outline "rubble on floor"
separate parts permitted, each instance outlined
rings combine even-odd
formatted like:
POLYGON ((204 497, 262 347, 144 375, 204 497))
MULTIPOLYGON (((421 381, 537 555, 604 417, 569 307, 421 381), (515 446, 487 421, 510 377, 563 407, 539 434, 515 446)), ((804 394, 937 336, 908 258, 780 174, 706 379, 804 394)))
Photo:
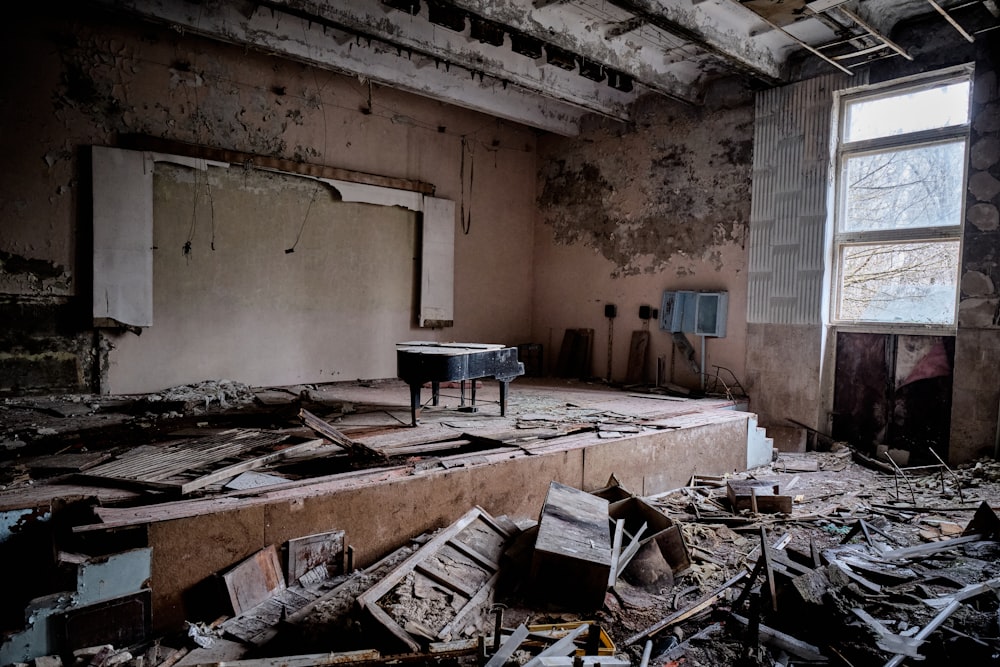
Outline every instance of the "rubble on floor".
MULTIPOLYGON (((307 535, 235 559, 210 582, 223 613, 210 605, 178 635, 153 637, 149 622, 149 552, 130 543, 128 530, 92 555, 59 548, 66 524, 53 531, 60 585, 9 616, 24 615, 25 633, 6 638, 2 662, 34 662, 37 667, 183 667, 206 664, 240 667, 301 667, 336 664, 560 665, 855 665, 939 664, 950 660, 982 665, 1000 660, 999 594, 1000 588, 1000 522, 993 510, 1000 500, 1000 464, 990 459, 959 467, 901 468, 894 462, 870 468, 870 462, 843 445, 830 452, 779 453, 771 465, 742 473, 693 476, 685 486, 655 495, 637 495, 612 478, 603 489, 580 489, 554 482, 535 516, 507 518, 473 506, 455 522, 432 534, 399 536, 411 541, 362 570, 353 567, 351 537, 338 530, 307 535), (105 591, 103 573, 114 567, 119 588, 105 591)), ((422 465, 447 468, 490 447, 530 453, 583 428, 615 439, 659 427, 605 410, 545 405, 542 400, 484 436, 461 427, 473 415, 446 416, 443 429, 405 430, 376 449, 370 435, 390 431, 384 424, 346 428, 338 419, 370 409, 311 388, 257 392, 259 402, 285 409, 281 413, 244 411, 236 422, 210 419, 204 413, 244 400, 240 388, 219 385, 163 394, 159 402, 184 401, 191 420, 148 419, 146 400, 118 424, 164 431, 150 458, 142 447, 90 449, 54 428, 35 441, 51 446, 5 463, 7 483, 25 490, 50 477, 70 482, 90 479, 118 485, 114 501, 131 507, 96 505, 92 513, 112 526, 115 513, 148 506, 180 507, 201 497, 238 501, 273 485, 291 484, 317 470, 345 470, 405 459, 407 474, 419 474, 422 465)), ((53 420, 100 417, 101 402, 88 396, 53 420)), ((15 420, 3 437, 25 443, 46 427, 15 420)), ((21 415, 31 401, 0 406, 21 415)), ((61 412, 37 398, 32 409, 61 412)), ((31 582, 11 581, 20 593, 31 582)), ((391 416, 389 407, 369 408, 391 416)))
MULTIPOLYGON (((915 660, 993 662, 999 658, 998 595, 1000 588, 1000 521, 986 501, 996 490, 987 479, 995 464, 986 461, 958 470, 944 484, 933 473, 909 480, 917 496, 898 492, 897 479, 850 462, 848 455, 814 453, 790 458, 814 461, 816 472, 791 472, 781 457, 769 468, 723 477, 694 477, 688 486, 651 497, 637 497, 616 483, 589 493, 554 483, 536 521, 513 522, 475 507, 450 526, 423 536, 364 570, 348 568, 344 534, 324 535, 321 560, 300 565, 298 580, 286 580, 274 547, 238 566, 253 570, 229 579, 232 616, 190 625, 188 637, 149 638, 137 645, 82 647, 72 652, 75 666, 182 667, 201 664, 265 667, 409 662, 498 666, 616 665, 896 665, 915 660), (730 504, 732 489, 759 488, 795 495, 790 513, 730 504), (581 583, 582 571, 594 571, 589 581, 602 580, 601 595, 565 596, 566 587, 581 583), (558 531, 544 540, 547 517, 558 517, 558 531), (555 558, 555 567, 540 567, 555 558)), ((36 667, 59 667, 58 656, 35 659, 36 667)))

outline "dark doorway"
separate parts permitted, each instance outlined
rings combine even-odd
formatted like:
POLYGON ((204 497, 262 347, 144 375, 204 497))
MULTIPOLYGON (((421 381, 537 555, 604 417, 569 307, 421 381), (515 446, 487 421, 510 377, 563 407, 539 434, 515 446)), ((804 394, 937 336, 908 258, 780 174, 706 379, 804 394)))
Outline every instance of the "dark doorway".
POLYGON ((949 439, 954 349, 954 337, 838 332, 837 337, 834 397, 833 438, 850 442, 875 457, 881 445, 910 452, 909 465, 919 465, 936 462, 929 448, 946 460, 949 439))

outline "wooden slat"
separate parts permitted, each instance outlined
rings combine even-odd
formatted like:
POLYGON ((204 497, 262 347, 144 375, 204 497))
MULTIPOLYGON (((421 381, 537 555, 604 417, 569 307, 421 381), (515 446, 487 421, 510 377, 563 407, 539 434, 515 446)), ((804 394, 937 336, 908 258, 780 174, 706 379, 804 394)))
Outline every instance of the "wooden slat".
POLYGON ((457 539, 448 541, 448 545, 460 552, 474 561, 478 564, 494 572, 499 570, 499 564, 487 556, 457 539))
POLYGON ((458 593, 466 598, 471 598, 475 595, 475 591, 468 588, 463 582, 448 576, 437 568, 431 567, 425 562, 415 566, 414 571, 451 590, 458 593))
POLYGON ((133 482, 142 484, 158 482, 196 468, 234 457, 256 448, 276 444, 287 438, 287 435, 264 434, 254 431, 231 431, 215 436, 163 446, 144 446, 131 451, 114 461, 97 466, 85 472, 83 476, 87 478, 133 482))
POLYGON ((363 606, 370 606, 389 592, 422 562, 436 553, 439 548, 449 541, 463 529, 481 516, 481 510, 474 508, 461 517, 454 523, 443 530, 374 587, 358 598, 359 603, 363 606))
POLYGON ((324 420, 318 417, 307 410, 301 408, 299 416, 307 426, 352 454, 365 456, 376 459, 385 459, 386 455, 359 442, 352 440, 324 420))
POLYGON ((451 634, 455 632, 459 623, 471 612, 485 604, 494 591, 496 583, 499 577, 499 572, 492 575, 457 613, 455 617, 438 633, 438 638, 443 639, 448 639, 451 634))
POLYGON ((307 451, 315 449, 323 444, 323 440, 315 439, 235 464, 224 467, 180 485, 180 493, 186 494, 192 491, 203 488, 211 484, 229 479, 243 472, 257 469, 274 462, 307 451))

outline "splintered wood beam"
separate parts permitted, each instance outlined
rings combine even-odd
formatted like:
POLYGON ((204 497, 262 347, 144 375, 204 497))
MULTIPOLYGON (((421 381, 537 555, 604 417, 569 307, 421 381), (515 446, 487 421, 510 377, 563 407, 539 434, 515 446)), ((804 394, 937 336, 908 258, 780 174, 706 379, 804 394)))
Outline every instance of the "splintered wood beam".
MULTIPOLYGON (((915 641, 922 642, 928 638, 935 631, 962 605, 958 600, 952 602, 935 616, 914 638, 915 641)), ((897 667, 905 660, 907 656, 898 654, 885 663, 885 667, 897 667)))
POLYGON ((652 636, 666 628, 683 621, 713 604, 721 598, 729 588, 742 580, 747 576, 747 572, 742 571, 725 582, 712 592, 695 601, 687 607, 674 613, 640 632, 626 639, 623 645, 628 646, 641 640, 652 636))
MULTIPOLYGON (((828 662, 828 658, 822 654, 817 646, 809 644, 765 625, 760 624, 758 628, 758 635, 764 643, 780 649, 803 660, 823 663, 828 662)), ((746 626, 750 623, 748 618, 733 613, 731 617, 742 626, 746 626)))
POLYGON ((585 632, 589 631, 590 624, 585 623, 576 628, 527 662, 523 667, 541 667, 544 658, 555 656, 564 656, 568 655, 576 650, 575 643, 576 639, 585 632))
POLYGON ((776 587, 774 577, 774 573, 768 549, 767 538, 765 528, 762 524, 760 527, 761 549, 761 559, 763 562, 765 575, 768 582, 770 596, 773 611, 777 611, 777 606, 776 587))
POLYGON ((942 551, 950 549, 961 544, 979 541, 983 541, 983 536, 979 534, 973 534, 936 542, 906 547, 886 552, 881 555, 881 558, 887 560, 894 560, 919 557, 933 554, 942 551))
POLYGON ((352 454, 383 460, 387 457, 381 452, 351 439, 324 420, 318 417, 307 410, 301 409, 299 415, 305 425, 352 454))

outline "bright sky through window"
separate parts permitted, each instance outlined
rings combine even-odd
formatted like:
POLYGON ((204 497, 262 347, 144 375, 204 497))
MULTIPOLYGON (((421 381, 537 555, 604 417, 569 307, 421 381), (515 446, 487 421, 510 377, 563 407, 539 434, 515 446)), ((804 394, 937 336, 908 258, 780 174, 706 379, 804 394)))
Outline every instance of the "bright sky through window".
POLYGON ((970 81, 966 80, 926 89, 916 90, 908 94, 857 101, 847 104, 844 134, 844 141, 852 142, 897 135, 923 130, 964 124, 968 121, 970 81))

